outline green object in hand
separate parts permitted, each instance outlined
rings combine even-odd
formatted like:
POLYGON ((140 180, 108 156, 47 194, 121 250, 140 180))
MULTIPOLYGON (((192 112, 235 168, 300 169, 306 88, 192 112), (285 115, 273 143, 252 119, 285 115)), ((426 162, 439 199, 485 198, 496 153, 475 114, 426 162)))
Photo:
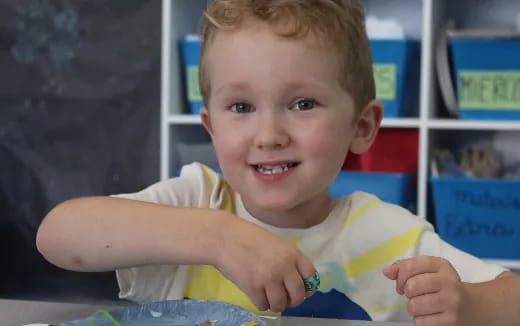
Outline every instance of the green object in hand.
POLYGON ((308 292, 315 291, 318 289, 319 289, 320 283, 320 277, 317 271, 313 276, 304 279, 304 286, 306 291, 308 292))

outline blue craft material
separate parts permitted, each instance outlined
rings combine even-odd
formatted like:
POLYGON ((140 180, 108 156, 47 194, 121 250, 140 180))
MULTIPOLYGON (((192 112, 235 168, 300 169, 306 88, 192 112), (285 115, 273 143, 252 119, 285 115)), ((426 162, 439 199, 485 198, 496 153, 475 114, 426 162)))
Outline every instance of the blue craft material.
MULTIPOLYGON (((222 326, 239 326, 246 322, 257 320, 259 326, 268 326, 264 320, 258 319, 258 316, 238 306, 232 304, 214 301, 198 300, 172 300, 140 305, 131 306, 123 309, 114 311, 110 313, 121 325, 128 326, 192 326, 205 321, 218 321, 215 325, 222 326)), ((96 326, 111 326, 112 324, 105 316, 93 316, 85 319, 61 323, 55 326, 88 326, 91 322, 96 326)))

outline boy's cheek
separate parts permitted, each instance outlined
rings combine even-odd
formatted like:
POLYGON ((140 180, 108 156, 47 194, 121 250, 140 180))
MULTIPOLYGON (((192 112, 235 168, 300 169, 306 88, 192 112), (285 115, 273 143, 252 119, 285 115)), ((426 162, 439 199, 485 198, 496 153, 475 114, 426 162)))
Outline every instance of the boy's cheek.
POLYGON ((214 145, 217 158, 221 169, 226 172, 233 172, 238 165, 244 166, 247 161, 247 157, 245 152, 237 149, 237 145, 232 143, 226 142, 222 142, 214 141, 214 145))
POLYGON ((348 151, 348 145, 343 141, 339 139, 329 138, 320 139, 318 138, 314 138, 304 142, 303 144, 307 149, 308 153, 313 156, 319 158, 326 158, 328 162, 332 163, 334 162, 341 161, 341 165, 342 165, 348 151))

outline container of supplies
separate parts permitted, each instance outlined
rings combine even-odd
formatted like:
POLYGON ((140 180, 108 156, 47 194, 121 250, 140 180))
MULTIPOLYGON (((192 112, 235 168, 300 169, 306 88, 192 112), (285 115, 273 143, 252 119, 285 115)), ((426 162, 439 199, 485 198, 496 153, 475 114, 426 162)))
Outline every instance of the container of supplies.
POLYGON ((461 178, 444 178, 440 177, 431 179, 433 194, 433 199, 437 232, 443 239, 456 247, 481 258, 508 259, 520 259, 520 180, 461 178))
POLYGON ((520 120, 520 32, 468 31, 453 31, 448 33, 448 42, 451 53, 453 77, 459 116, 461 119, 514 120, 520 120))
POLYGON ((200 48, 200 37, 193 35, 188 35, 179 41, 179 45, 183 70, 184 86, 186 99, 189 104, 190 112, 194 114, 199 114, 200 110, 203 106, 203 101, 199 86, 199 70, 200 48))
POLYGON ((404 38, 402 39, 371 39, 370 41, 373 64, 374 76, 376 87, 376 98, 381 101, 384 107, 384 117, 389 117, 418 116, 419 99, 420 53, 420 42, 417 40, 404 38))
POLYGON ((339 198, 357 191, 364 191, 375 195, 384 201, 404 207, 412 211, 415 211, 416 195, 416 173, 411 172, 407 173, 362 172, 360 171, 349 171, 343 170, 337 176, 329 188, 329 194, 330 196, 339 198))

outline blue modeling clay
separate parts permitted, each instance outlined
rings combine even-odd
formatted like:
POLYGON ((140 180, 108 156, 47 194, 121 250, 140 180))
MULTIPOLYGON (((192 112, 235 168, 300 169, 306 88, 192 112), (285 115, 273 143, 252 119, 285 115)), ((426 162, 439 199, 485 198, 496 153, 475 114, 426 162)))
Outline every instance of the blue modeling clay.
POLYGON ((192 326, 199 325, 232 326, 249 325, 268 326, 264 320, 258 319, 258 316, 238 306, 232 304, 214 301, 198 300, 172 300, 140 305, 131 306, 122 309, 109 312, 105 311, 100 311, 91 317, 85 319, 61 323, 55 326, 192 326))

